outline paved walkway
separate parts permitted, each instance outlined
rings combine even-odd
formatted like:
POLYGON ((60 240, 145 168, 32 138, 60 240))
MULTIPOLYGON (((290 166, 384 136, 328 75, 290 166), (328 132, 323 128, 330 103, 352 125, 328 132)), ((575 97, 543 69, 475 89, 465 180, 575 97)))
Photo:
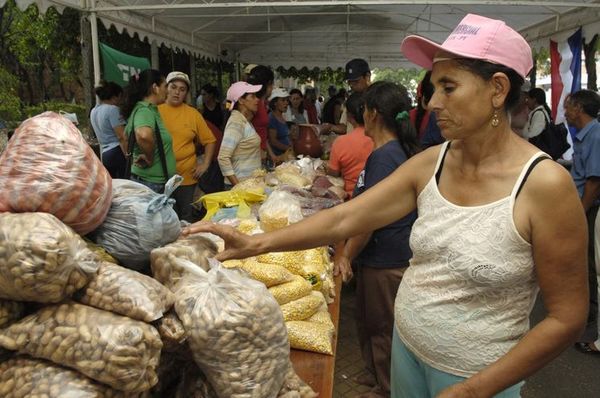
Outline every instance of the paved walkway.
MULTIPOLYGON (((522 398, 600 398, 600 356, 584 355, 570 348, 558 358, 527 381, 522 391, 522 398)), ((364 370, 357 339, 354 318, 355 298, 354 286, 343 286, 334 386, 334 398, 353 397, 369 389, 351 381, 364 370)), ((544 308, 539 300, 532 314, 532 325, 538 322, 543 318, 544 308)))

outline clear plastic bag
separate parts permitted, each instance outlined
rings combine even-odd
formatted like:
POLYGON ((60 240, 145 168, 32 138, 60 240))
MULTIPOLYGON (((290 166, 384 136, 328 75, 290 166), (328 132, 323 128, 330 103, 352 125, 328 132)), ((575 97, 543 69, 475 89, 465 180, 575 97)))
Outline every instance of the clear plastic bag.
POLYGON ((284 380, 289 359, 289 347, 286 330, 277 303, 267 291, 263 284, 248 278, 235 269, 226 269, 217 263, 207 272, 200 270, 192 264, 183 260, 183 266, 189 266, 194 270, 181 281, 176 292, 176 300, 175 309, 188 334, 188 343, 193 353, 195 361, 207 377, 220 398, 269 398, 276 397, 284 380))
POLYGON ((0 299, 0 328, 6 326, 12 322, 21 318, 24 312, 25 308, 24 303, 14 301, 4 300, 0 299))
POLYGON ((318 393, 317 393, 297 375, 293 367, 290 362, 289 366, 284 383, 277 397, 280 398, 314 398, 318 397, 318 393))
POLYGON ((0 396, 4 398, 28 398, 32 397, 67 398, 139 398, 149 396, 143 393, 125 393, 95 382, 74 370, 67 369, 44 360, 21 357, 17 357, 0 364, 0 396))
POLYGON ((286 325, 288 332, 289 340, 291 348, 332 355, 333 355, 333 345, 332 341, 334 333, 334 330, 327 325, 306 321, 287 321, 286 325))
POLYGON ((40 358, 48 359, 57 364, 72 368, 95 380, 106 384, 118 390, 129 392, 140 392, 148 390, 157 382, 156 368, 159 362, 162 345, 158 332, 151 325, 77 303, 68 302, 58 305, 48 306, 0 331, 0 346, 10 350, 40 358))
POLYGON ((245 271, 254 279, 265 284, 269 288, 276 285, 284 284, 293 280, 294 278, 292 274, 284 267, 277 265, 261 263, 255 260, 248 260, 239 263, 238 267, 245 271))
POLYGON ((172 307, 174 302, 174 297, 170 290, 153 278, 108 262, 103 262, 100 266, 98 272, 84 289, 76 295, 78 301, 84 304, 145 322, 152 322, 162 317, 164 313, 172 307))
POLYGON ((285 321, 304 320, 312 316, 322 307, 324 300, 322 296, 319 292, 312 292, 310 295, 305 296, 293 301, 287 303, 281 306, 281 310, 285 321), (312 293, 319 293, 317 294, 313 294, 312 293))
POLYGON ((154 249, 172 242, 178 238, 181 232, 181 227, 179 219, 173 207, 174 199, 168 198, 181 182, 181 177, 177 175, 169 180, 165 187, 165 194, 158 194, 145 186, 134 181, 117 179, 113 181, 113 190, 114 196, 111 208, 104 222, 90 237, 93 241, 103 247, 123 265, 131 269, 140 270, 147 266, 150 261, 150 252, 154 249))
POLYGON ((310 294, 312 290, 312 284, 299 275, 295 275, 291 281, 286 283, 280 284, 275 286, 269 287, 269 291, 280 305, 282 305, 301 298, 310 294))
POLYGON ((195 234, 183 238, 163 247, 156 249, 151 252, 151 266, 153 277, 167 287, 172 291, 183 276, 188 272, 187 268, 181 265, 180 259, 187 260, 204 270, 209 270, 208 258, 213 257, 217 252, 217 247, 215 243, 209 239, 199 234, 195 234))
POLYGON ((109 174, 77 128, 69 121, 56 113, 46 112, 24 121, 17 129, 0 158, 0 212, 44 212, 52 214, 79 233, 83 235, 92 231, 102 223, 108 212, 112 199, 111 179, 109 174))
POLYGON ((155 322, 155 325, 160 335, 163 345, 163 350, 169 352, 173 352, 178 350, 187 338, 187 334, 181 320, 179 319, 174 311, 170 311, 162 318, 155 322))
POLYGON ((290 224, 298 222, 303 218, 300 205, 294 195, 283 191, 274 191, 261 206, 259 210, 260 225, 262 230, 267 232, 282 228, 290 224))
POLYGON ((58 302, 71 295, 76 291, 85 286, 97 270, 99 263, 97 256, 89 250, 85 242, 74 231, 52 215, 47 213, 1 213, 0 218, 0 298, 21 301, 32 301, 46 303, 58 302))

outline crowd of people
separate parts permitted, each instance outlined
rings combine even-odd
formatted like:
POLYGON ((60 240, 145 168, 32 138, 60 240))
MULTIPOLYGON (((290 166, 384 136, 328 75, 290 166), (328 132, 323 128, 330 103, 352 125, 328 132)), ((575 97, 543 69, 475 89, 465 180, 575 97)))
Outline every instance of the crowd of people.
POLYGON ((327 165, 327 174, 343 177, 349 201, 278 231, 248 236, 222 224, 194 223, 183 233, 211 232, 223 237, 227 246, 217 259, 245 258, 267 252, 305 249, 330 244, 336 247, 335 268, 345 282, 356 277, 358 336, 366 371, 355 380, 372 388, 362 397, 518 397, 523 381, 573 344, 583 353, 600 354, 600 340, 576 343, 586 323, 595 325, 600 269, 600 221, 596 217, 600 200, 600 96, 588 89, 571 94, 564 104, 567 123, 576 130, 573 141, 573 160, 570 172, 534 145, 553 122, 543 90, 531 86, 526 79, 532 68, 531 49, 523 37, 501 21, 468 14, 442 45, 417 36, 408 36, 401 45, 406 58, 427 70, 413 97, 404 87, 390 82, 371 82, 371 70, 365 59, 351 59, 344 68, 348 91, 331 86, 326 101, 321 101, 315 89, 274 87, 275 75, 269 67, 251 64, 244 72, 244 80, 231 84, 223 100, 214 86, 204 85, 194 107, 186 104, 191 82, 186 73, 174 71, 165 77, 155 70, 142 71, 124 90, 110 82, 96 89, 100 101, 91 114, 92 124, 101 146, 103 162, 114 178, 131 178, 161 193, 167 180, 176 172, 185 178, 174 196, 179 217, 195 222, 190 206, 196 189, 205 191, 230 189, 257 170, 287 160, 300 124, 321 124, 320 132, 337 135, 327 165), (530 329, 529 316, 539 290, 547 310, 546 318, 530 329))

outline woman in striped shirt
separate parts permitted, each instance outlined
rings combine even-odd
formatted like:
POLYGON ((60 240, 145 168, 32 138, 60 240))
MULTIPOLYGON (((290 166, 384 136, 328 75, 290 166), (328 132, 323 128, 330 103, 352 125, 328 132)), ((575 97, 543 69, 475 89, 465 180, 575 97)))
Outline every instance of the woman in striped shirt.
POLYGON ((236 82, 229 89, 227 93, 227 100, 231 102, 232 111, 225 128, 222 143, 219 151, 218 160, 222 173, 225 178, 225 188, 229 189, 241 181, 251 176, 254 171, 261 168, 260 138, 256 132, 251 122, 258 108, 258 99, 255 94, 261 89, 262 85, 251 85, 245 82, 236 82))

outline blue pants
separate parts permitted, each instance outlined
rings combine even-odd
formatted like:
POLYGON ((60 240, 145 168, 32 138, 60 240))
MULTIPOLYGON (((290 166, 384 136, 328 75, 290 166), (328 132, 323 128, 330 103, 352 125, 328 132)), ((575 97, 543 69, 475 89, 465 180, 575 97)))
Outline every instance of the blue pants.
MULTIPOLYGON (((434 398, 443 390, 452 385, 457 384, 465 380, 466 378, 450 374, 436 369, 426 364, 409 351, 399 338, 394 326, 392 349, 391 380, 391 398, 434 398)), ((521 382, 495 395, 496 398, 519 398, 521 388, 524 382, 521 382)))
POLYGON ((142 184, 146 186, 155 192, 160 194, 164 192, 165 184, 163 183, 155 183, 147 181, 140 177, 134 174, 131 174, 130 178, 131 180, 142 184))

